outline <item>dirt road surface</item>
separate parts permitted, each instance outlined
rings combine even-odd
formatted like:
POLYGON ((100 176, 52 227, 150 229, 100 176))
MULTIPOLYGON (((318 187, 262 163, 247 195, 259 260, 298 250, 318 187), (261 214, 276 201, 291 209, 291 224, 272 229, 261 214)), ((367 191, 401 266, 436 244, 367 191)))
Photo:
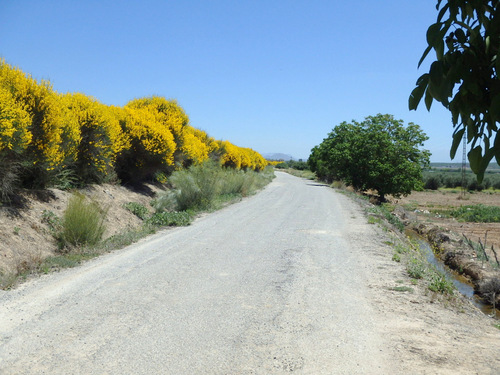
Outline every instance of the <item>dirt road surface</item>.
POLYGON ((421 293, 404 293, 391 290, 395 283, 408 281, 400 264, 391 261, 391 249, 384 244, 385 234, 367 221, 358 205, 327 187, 278 172, 277 178, 260 194, 198 219, 191 226, 164 231, 125 249, 98 258, 78 268, 42 277, 24 284, 14 291, 0 292, 0 374, 284 374, 292 372, 302 374, 500 374, 500 333, 487 318, 468 306, 458 308, 432 302, 432 297, 421 293))

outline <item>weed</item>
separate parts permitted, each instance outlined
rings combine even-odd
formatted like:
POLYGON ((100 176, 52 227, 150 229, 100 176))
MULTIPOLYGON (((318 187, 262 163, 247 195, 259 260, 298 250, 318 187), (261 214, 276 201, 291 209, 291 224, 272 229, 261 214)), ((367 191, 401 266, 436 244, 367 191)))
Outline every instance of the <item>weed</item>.
POLYGON ((401 258, 399 254, 398 253, 394 253, 392 259, 393 261, 400 262, 401 260, 401 258))
POLYGON ((145 222, 141 227, 136 229, 128 230, 122 233, 116 234, 108 238, 101 242, 94 248, 95 250, 108 251, 125 247, 131 244, 136 242, 140 239, 148 235, 156 233, 156 227, 145 222))
POLYGON ((378 220, 374 219, 369 220, 371 216, 369 216, 368 220, 369 224, 380 223, 382 218, 386 220, 389 223, 394 226, 401 232, 404 230, 404 225, 399 218, 392 214, 391 210, 391 206, 387 205, 388 204, 384 204, 379 206, 373 206, 367 210, 372 213, 378 217, 378 220))
POLYGON ((426 269, 425 265, 422 260, 416 258, 412 258, 408 260, 407 268, 407 272, 410 277, 414 279, 421 279, 424 277, 426 273, 426 269))
POLYGON ((175 210, 177 206, 176 195, 173 191, 169 190, 168 191, 160 193, 155 199, 151 201, 151 206, 154 208, 155 212, 159 212, 175 210))
POLYGON ((193 216, 190 212, 186 211, 180 212, 160 212, 156 213, 150 218, 147 221, 149 224, 157 226, 186 226, 190 224, 192 220, 193 216))
POLYGON ((404 286, 398 286, 390 288, 390 290, 401 292, 408 292, 413 293, 414 291, 414 289, 410 287, 404 286))
POLYGON ((142 220, 145 220, 148 216, 149 213, 147 208, 143 205, 139 203, 135 202, 128 202, 123 205, 123 207, 135 215, 142 220))
POLYGON ((21 228, 16 226, 15 226, 13 230, 13 232, 15 235, 19 235, 21 228))
POLYGON ((42 223, 46 223, 54 236, 61 230, 61 220, 56 214, 51 211, 45 209, 42 213, 42 223))
POLYGON ((409 252, 409 249, 400 243, 398 245, 397 243, 395 247, 394 248, 395 252, 399 254, 404 254, 409 252))
POLYGON ((453 295, 455 287, 452 282, 447 279, 442 273, 435 271, 429 277, 429 282, 428 286, 429 290, 445 294, 453 295))

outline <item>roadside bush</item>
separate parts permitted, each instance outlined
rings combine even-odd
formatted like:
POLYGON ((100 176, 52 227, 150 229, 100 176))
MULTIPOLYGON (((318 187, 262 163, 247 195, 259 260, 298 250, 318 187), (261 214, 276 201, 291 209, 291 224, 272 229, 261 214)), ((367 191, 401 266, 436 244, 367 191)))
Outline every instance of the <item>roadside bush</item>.
POLYGON ((150 204, 156 212, 175 211, 177 207, 176 195, 174 191, 169 190, 159 194, 150 204))
POLYGON ((240 194, 244 196, 248 194, 251 189, 253 182, 252 176, 250 172, 246 172, 227 169, 224 172, 224 177, 221 181, 220 190, 220 195, 225 195, 240 194))
POLYGON ((175 194, 175 198, 177 205, 177 210, 182 211, 190 209, 197 209, 201 210, 210 208, 214 201, 218 193, 221 169, 212 163, 205 163, 202 165, 196 165, 186 170, 177 171, 172 174, 170 181, 176 189, 175 194))
POLYGON ((289 166, 286 161, 285 163, 283 160, 283 162, 279 162, 281 163, 275 165, 275 168, 278 169, 288 169, 289 167, 289 166))
POLYGON ((75 193, 70 199, 67 207, 64 213, 62 221, 62 230, 60 234, 60 240, 62 247, 87 245, 91 246, 95 245, 100 241, 105 230, 104 220, 106 216, 106 211, 102 210, 96 202, 88 201, 83 194, 75 193))
POLYGON ((266 168, 261 172, 237 170, 230 168, 224 168, 212 161, 208 161, 200 165, 194 165, 186 170, 175 171, 169 179, 173 186, 174 190, 160 195, 152 204, 157 212, 168 211, 202 210, 211 209, 220 203, 220 197, 227 196, 246 196, 251 194, 255 191, 262 188, 274 178, 273 167, 266 168))

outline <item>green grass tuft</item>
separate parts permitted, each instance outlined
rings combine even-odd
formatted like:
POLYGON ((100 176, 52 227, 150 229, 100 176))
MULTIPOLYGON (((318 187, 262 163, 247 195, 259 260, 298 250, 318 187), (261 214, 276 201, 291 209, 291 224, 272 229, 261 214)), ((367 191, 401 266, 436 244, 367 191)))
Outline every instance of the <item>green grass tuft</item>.
POLYGON ((59 237, 62 247, 81 246, 91 246, 95 245, 100 241, 105 230, 104 220, 106 215, 106 211, 102 210, 96 202, 88 201, 82 194, 76 193, 70 199, 67 207, 64 213, 61 225, 62 229, 59 237))

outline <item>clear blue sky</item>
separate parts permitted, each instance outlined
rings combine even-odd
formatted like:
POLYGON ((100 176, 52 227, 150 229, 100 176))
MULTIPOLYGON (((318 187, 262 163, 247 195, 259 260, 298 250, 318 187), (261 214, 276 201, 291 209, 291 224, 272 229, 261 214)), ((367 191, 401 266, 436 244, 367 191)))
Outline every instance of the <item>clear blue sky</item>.
MULTIPOLYGON (((403 121, 419 124, 430 138, 425 147, 431 151, 433 162, 448 162, 452 131, 451 116, 439 103, 434 103, 430 114, 423 105, 417 112, 408 110, 408 97, 418 77, 424 73, 428 63, 417 71, 417 63, 425 47, 425 30, 436 19, 435 0, 364 0, 356 1, 324 0, 234 0, 228 1, 192 0, 65 0, 0 0, 0 57, 38 79, 49 79, 57 92, 81 92, 94 97, 106 104, 122 106, 134 98, 155 95, 177 100, 187 113, 193 126, 204 130, 217 139, 226 139, 239 146, 252 148, 261 153, 285 153, 297 158, 307 158, 312 147, 320 143, 337 123, 354 119, 360 121, 369 115, 388 113, 403 121)), ((461 154, 453 161, 461 162, 461 154)))

